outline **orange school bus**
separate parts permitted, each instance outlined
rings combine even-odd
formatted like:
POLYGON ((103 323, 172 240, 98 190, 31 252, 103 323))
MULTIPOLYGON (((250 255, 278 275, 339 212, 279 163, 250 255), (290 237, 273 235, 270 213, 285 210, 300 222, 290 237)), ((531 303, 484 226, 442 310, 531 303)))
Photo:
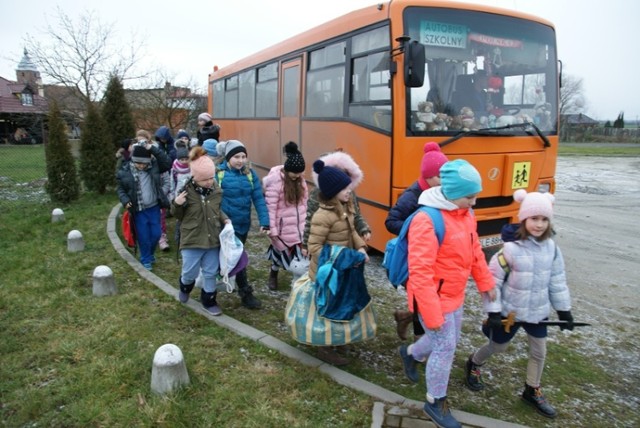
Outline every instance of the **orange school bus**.
POLYGON ((500 244, 499 234, 503 224, 517 221, 517 205, 511 196, 516 189, 554 192, 558 139, 559 74, 554 26, 545 20, 517 12, 497 8, 444 1, 394 0, 351 12, 223 68, 216 68, 209 76, 209 110, 222 128, 221 139, 239 139, 246 145, 253 167, 263 176, 272 166, 284 163, 282 147, 289 141, 298 142, 307 162, 306 179, 310 179, 312 162, 326 152, 341 149, 352 155, 364 172, 364 181, 356 190, 361 210, 373 230, 371 246, 381 251, 391 236, 383 225, 388 211, 403 191, 418 178, 424 143, 436 140, 450 159, 464 158, 475 166, 483 178, 483 187, 474 210, 484 247, 500 244))

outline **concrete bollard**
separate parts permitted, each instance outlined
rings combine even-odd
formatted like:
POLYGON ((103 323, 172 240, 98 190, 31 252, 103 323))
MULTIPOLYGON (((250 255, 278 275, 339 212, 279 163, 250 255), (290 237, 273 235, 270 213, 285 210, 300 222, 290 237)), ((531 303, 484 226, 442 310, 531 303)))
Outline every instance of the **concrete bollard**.
POLYGON ((69 252, 76 252, 83 251, 85 246, 84 242, 83 237, 80 231, 76 230, 72 230, 68 235, 68 241, 67 239, 68 249, 69 252))
POLYGON ((59 208, 57 208, 52 211, 52 223, 61 222, 63 222, 65 219, 63 210, 59 208))
POLYGON ((93 295, 99 297, 117 294, 117 290, 112 270, 107 266, 102 265, 95 268, 93 272, 93 295))
POLYGON ((165 344, 156 350, 153 361, 151 381, 151 388, 154 393, 159 394, 163 394, 171 392, 175 389, 190 383, 189 378, 182 352, 176 345, 170 344, 165 344))

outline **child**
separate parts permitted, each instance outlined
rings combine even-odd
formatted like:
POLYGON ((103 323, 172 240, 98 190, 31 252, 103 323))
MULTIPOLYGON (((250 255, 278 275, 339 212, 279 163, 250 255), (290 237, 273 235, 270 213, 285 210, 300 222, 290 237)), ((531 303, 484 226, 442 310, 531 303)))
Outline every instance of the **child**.
POLYGON ((428 189, 422 193, 418 201, 419 205, 430 206, 441 210, 445 232, 443 241, 439 245, 431 218, 427 213, 418 212, 411 222, 408 235, 408 261, 409 275, 407 283, 408 307, 411 312, 417 312, 425 333, 419 340, 409 346, 401 345, 399 351, 407 377, 414 382, 419 381, 415 362, 427 360, 426 372, 427 399, 423 408, 425 412, 439 427, 461 427, 458 421, 451 415, 447 405, 447 388, 456 346, 460 336, 466 285, 469 275, 473 276, 479 291, 489 299, 495 298, 494 282, 486 262, 476 231, 476 220, 470 208, 475 204, 477 195, 482 189, 481 178, 477 170, 466 161, 458 159, 444 164, 440 170, 441 186, 428 189))
POLYGON ((213 162, 202 148, 197 147, 192 150, 190 157, 191 178, 174 200, 171 207, 172 212, 180 223, 180 249, 182 257, 182 268, 179 280, 179 299, 182 303, 186 303, 195 284, 197 276, 202 270, 203 282, 203 287, 201 291, 201 302, 204 308, 214 316, 222 315, 222 311, 217 302, 216 295, 216 277, 219 267, 219 255, 220 245, 219 236, 223 226, 231 221, 221 209, 222 192, 215 180, 215 167, 213 162))
POLYGON ((135 233, 140 251, 140 261, 146 269, 151 270, 153 261, 155 263, 154 250, 161 236, 160 215, 160 209, 169 207, 169 201, 162 189, 162 181, 161 174, 168 171, 171 167, 171 160, 164 152, 146 140, 142 140, 134 146, 130 161, 126 162, 117 173, 117 193, 124 208, 130 210, 135 228, 135 233))
MULTIPOLYGON (((365 241, 369 241, 371 237, 371 229, 362 215, 360 209, 354 189, 363 181, 363 173, 359 166, 350 155, 342 151, 338 150, 324 155, 319 158, 328 166, 338 168, 347 174, 351 181, 351 196, 354 209, 354 220, 356 231, 365 241)), ((319 207, 319 190, 317 186, 310 192, 307 204, 307 217, 305 223, 305 228, 303 238, 303 252, 306 256, 307 250, 307 244, 311 219, 313 215, 319 207)), ((317 180, 317 174, 312 170, 312 177, 315 183, 317 180)))
POLYGON ((540 388, 540 383, 545 362, 547 327, 537 323, 547 319, 552 308, 557 312, 559 319, 567 322, 567 326, 562 328, 573 329, 569 290, 566 281, 563 257, 559 249, 551 238, 554 196, 549 193, 527 192, 523 188, 514 192, 514 199, 521 203, 518 216, 520 223, 517 233, 518 240, 504 243, 503 255, 510 272, 508 277, 495 254, 490 261, 490 268, 497 285, 497 299, 493 302, 485 302, 485 308, 489 315, 489 321, 483 328, 483 333, 490 339, 488 343, 469 356, 465 369, 465 377, 467 385, 472 391, 478 391, 484 388, 479 369, 494 353, 504 352, 521 326, 527 334, 529 345, 529 357, 525 386, 522 396, 523 400, 534 407, 543 416, 551 418, 556 417, 556 410, 547 402, 540 388), (516 320, 524 323, 511 327, 509 334, 504 330, 501 319, 511 312, 515 313, 516 320))
MULTIPOLYGON (((427 142, 424 147, 424 153, 421 164, 420 177, 411 186, 406 189, 398 199, 395 205, 391 208, 385 221, 385 225, 388 231, 393 234, 398 235, 405 220, 415 211, 419 208, 418 199, 423 191, 440 185, 440 169, 442 165, 448 161, 447 156, 442 153, 438 144, 434 142, 427 142)), ((425 333, 416 315, 408 311, 396 310, 394 316, 396 323, 396 330, 399 337, 404 341, 407 337, 407 328, 413 322, 414 336, 420 336, 425 333)))
MULTIPOLYGON (((269 217, 260 180, 254 170, 247 165, 247 150, 241 142, 236 140, 231 140, 217 145, 219 155, 224 156, 224 161, 219 165, 220 171, 215 175, 223 192, 222 209, 231 219, 236 235, 244 245, 251 226, 251 208, 253 203, 257 213, 261 232, 267 233, 269 229, 269 217)), ((246 268, 236 274, 236 282, 242 305, 250 309, 257 309, 261 308, 261 302, 253 296, 253 291, 248 282, 246 268)))
MULTIPOLYGON (((183 190, 188 181, 191 177, 191 172, 190 172, 188 142, 186 147, 180 140, 176 142, 177 150, 176 158, 173 162, 171 170, 171 200, 173 201, 183 190)), ((180 240, 180 220, 177 219, 175 228, 174 237, 176 243, 179 244, 180 240)))
MULTIPOLYGON (((358 234, 354 225, 355 207, 352 198, 352 180, 345 172, 338 168, 328 166, 321 160, 316 160, 313 165, 315 183, 319 190, 319 206, 311 220, 308 242, 308 250, 310 258, 309 279, 315 283, 318 266, 318 258, 325 244, 338 245, 357 250, 365 255, 365 262, 370 261, 366 252, 367 246, 363 238, 358 234)), ((320 347, 318 357, 324 361, 337 366, 348 364, 349 360, 339 355, 332 347, 320 347)))
MULTIPOLYGON (((156 131, 154 137, 156 142, 160 148, 162 150, 169 156, 172 163, 176 158, 176 152, 175 141, 171 134, 170 129, 166 126, 161 126, 156 131)), ((164 207, 161 211, 161 225, 162 233, 159 242, 159 248, 163 251, 169 251, 170 249, 169 243, 167 237, 167 229, 166 225, 167 211, 164 207)), ((168 198, 171 199, 171 181, 170 172, 168 172, 163 175, 163 188, 168 198)))
POLYGON ((270 226, 269 235, 271 242, 269 253, 272 264, 268 284, 269 290, 277 290, 277 281, 279 268, 287 265, 295 253, 295 247, 301 247, 302 237, 306 217, 308 193, 307 186, 303 176, 305 168, 305 161, 296 143, 290 142, 283 147, 287 158, 284 165, 274 166, 264 179, 265 197, 267 207, 269 212, 270 226))
POLYGON ((220 125, 213 123, 213 119, 209 113, 203 111, 198 117, 198 128, 197 135, 198 145, 202 146, 204 142, 208 139, 214 139, 219 142, 220 138, 220 125))

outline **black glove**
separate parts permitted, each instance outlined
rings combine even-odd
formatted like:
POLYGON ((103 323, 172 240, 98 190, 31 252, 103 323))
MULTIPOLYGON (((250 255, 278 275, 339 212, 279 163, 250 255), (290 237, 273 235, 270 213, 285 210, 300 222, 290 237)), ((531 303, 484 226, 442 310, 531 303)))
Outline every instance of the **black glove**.
POLYGON ((499 313, 493 312, 495 313, 489 313, 488 316, 488 320, 487 324, 489 328, 494 329, 502 329, 503 327, 501 314, 499 313))
POLYGON ((558 319, 562 321, 565 321, 567 323, 564 325, 560 326, 560 329, 563 330, 567 329, 571 331, 574 329, 573 321, 573 317, 572 316, 571 311, 557 311, 558 319))

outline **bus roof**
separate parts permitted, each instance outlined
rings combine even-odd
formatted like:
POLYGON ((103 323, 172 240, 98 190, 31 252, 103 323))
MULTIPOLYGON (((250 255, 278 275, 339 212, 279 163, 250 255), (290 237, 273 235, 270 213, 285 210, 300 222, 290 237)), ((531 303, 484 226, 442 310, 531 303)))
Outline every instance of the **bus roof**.
POLYGON ((393 8, 402 10, 409 6, 426 6, 480 11, 511 16, 534 21, 553 27, 551 22, 536 16, 512 10, 483 5, 444 0, 392 0, 387 2, 382 2, 350 12, 285 40, 277 44, 267 48, 229 65, 216 70, 209 74, 209 81, 223 77, 263 63, 267 63, 281 56, 294 54, 315 44, 326 41, 344 34, 388 19, 393 8))

